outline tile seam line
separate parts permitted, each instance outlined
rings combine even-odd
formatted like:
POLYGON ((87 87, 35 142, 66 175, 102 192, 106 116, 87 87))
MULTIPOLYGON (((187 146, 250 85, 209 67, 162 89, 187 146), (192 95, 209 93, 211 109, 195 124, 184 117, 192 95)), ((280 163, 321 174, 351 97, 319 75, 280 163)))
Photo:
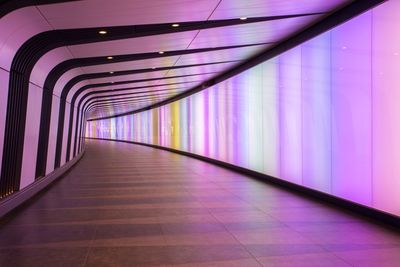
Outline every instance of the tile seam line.
MULTIPOLYGON (((350 265, 351 266, 355 266, 349 262, 348 262, 339 256, 335 253, 329 250, 319 243, 314 241, 313 239, 306 236, 301 232, 292 227, 284 221, 265 211, 259 208, 256 209, 260 210, 263 213, 267 215, 281 223, 288 228, 292 230, 298 234, 303 238, 309 241, 314 245, 320 248, 326 253, 330 254, 339 259, 345 263, 350 265)), ((244 198, 239 196, 234 193, 231 194, 233 194, 246 203, 250 204, 252 206, 254 205, 252 204, 244 199, 244 198)), ((312 253, 305 253, 306 255, 312 253)), ((318 251, 317 254, 319 254, 318 251)))

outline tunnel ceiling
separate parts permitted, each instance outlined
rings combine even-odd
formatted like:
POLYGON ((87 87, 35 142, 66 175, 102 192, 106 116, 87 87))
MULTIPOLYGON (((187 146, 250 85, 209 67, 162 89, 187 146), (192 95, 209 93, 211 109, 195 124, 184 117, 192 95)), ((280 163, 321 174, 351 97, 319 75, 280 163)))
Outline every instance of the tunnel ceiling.
POLYGON ((335 10, 352 1, 340 0, 331 1, 311 0, 294 1, 272 0, 268 1, 262 0, 233 1, 229 0, 210 0, 134 1, 128 0, 106 1, 73 1, 35 6, 54 30, 83 29, 91 31, 98 36, 97 40, 88 42, 75 42, 66 46, 74 59, 86 59, 86 64, 76 64, 83 74, 76 79, 87 81, 88 85, 85 89, 94 93, 91 98, 88 119, 117 114, 144 108, 182 93, 206 82, 217 75, 230 69, 249 58, 273 46, 324 17, 335 10), (120 31, 128 28, 134 35, 118 37, 120 31), (125 58, 128 54, 132 58, 125 58))
POLYGON ((0 83, 5 90, 0 90, 2 114, 0 121, 4 126, 0 132, 0 145, 1 153, 0 198, 27 186, 30 179, 38 179, 69 161, 84 149, 83 138, 86 121, 135 113, 169 103, 214 85, 278 55, 327 31, 385 1, 381 0, 295 0, 167 0, 113 0, 20 0, 0 0, 0 83))

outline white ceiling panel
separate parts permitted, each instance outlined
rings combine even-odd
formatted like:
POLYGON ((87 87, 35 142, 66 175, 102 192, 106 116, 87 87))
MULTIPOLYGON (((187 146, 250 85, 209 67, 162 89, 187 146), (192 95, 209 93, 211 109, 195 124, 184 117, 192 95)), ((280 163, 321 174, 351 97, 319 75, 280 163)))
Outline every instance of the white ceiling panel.
POLYGON ((170 78, 158 81, 157 84, 170 83, 178 83, 185 82, 198 81, 197 84, 201 84, 202 82, 211 78, 218 74, 217 73, 213 73, 207 74, 206 73, 199 75, 182 77, 174 78, 170 78))
POLYGON ((112 85, 99 87, 95 88, 91 88, 85 91, 85 93, 95 91, 108 90, 119 89, 130 88, 134 88, 141 87, 146 88, 147 86, 151 86, 156 85, 156 82, 154 81, 152 82, 146 82, 132 83, 124 84, 112 85))
POLYGON ((182 55, 179 59, 176 65, 180 65, 201 64, 211 62, 233 61, 244 60, 257 53, 265 49, 271 45, 257 45, 259 46, 240 47, 242 48, 227 49, 216 51, 212 51, 193 54, 187 55, 182 55))
POLYGON ((187 32, 182 32, 167 34, 134 38, 112 41, 100 42, 69 46, 69 48, 75 57, 92 57, 113 55, 156 52, 174 50, 182 50, 187 48, 197 33, 199 31, 189 31, 187 32))
POLYGON ((184 81, 177 81, 179 82, 170 81, 173 79, 169 79, 158 81, 146 82, 132 83, 116 85, 112 85, 101 87, 94 88, 86 90, 85 92, 108 90, 118 89, 131 88, 144 87, 139 89, 143 91, 143 88, 147 88, 150 90, 154 88, 160 88, 159 86, 153 87, 151 86, 157 85, 172 84, 169 86, 174 87, 176 87, 178 83, 180 84, 185 83, 185 86, 194 86, 202 82, 201 78, 196 78, 196 76, 194 76, 190 79, 188 79, 184 81))
MULTIPOLYGON (((132 100, 137 99, 141 99, 144 97, 160 96, 176 94, 177 93, 182 92, 185 90, 183 89, 178 89, 174 90, 158 92, 142 92, 139 94, 131 95, 132 100)), ((110 103, 106 101, 123 101, 127 100, 127 96, 118 96, 110 97, 112 96, 111 94, 109 98, 102 98, 100 103, 110 103)))
POLYGON ((189 21, 202 21, 207 19, 218 4, 219 0, 111 0, 87 0, 50 5, 38 6, 41 12, 55 29, 78 28, 84 28, 104 26, 133 25, 189 21))
POLYGON ((190 46, 191 49, 197 48, 212 47, 235 45, 253 44, 257 43, 278 42, 284 38, 308 25, 319 16, 308 16, 306 17, 302 17, 279 20, 246 24, 224 27, 202 30, 200 32, 190 46))
POLYGON ((185 89, 189 89, 191 88, 193 84, 191 83, 184 84, 166 85, 162 86, 152 87, 150 87, 138 89, 134 89, 121 91, 105 92, 102 93, 100 92, 95 95, 94 95, 90 97, 97 96, 102 96, 102 97, 115 95, 120 94, 125 94, 130 93, 130 94, 134 93, 143 92, 161 92, 165 91, 178 89, 181 90, 185 89))
POLYGON ((140 69, 144 69, 156 67, 156 68, 173 66, 175 62, 179 59, 179 56, 173 56, 171 57, 165 57, 148 59, 144 60, 140 60, 125 62, 97 65, 82 67, 82 70, 86 73, 93 73, 113 71, 131 70, 140 69))
POLYGON ((102 83, 113 82, 125 81, 129 80, 132 81, 136 80, 149 79, 162 77, 166 75, 168 71, 153 71, 155 72, 150 72, 135 74, 118 76, 106 77, 105 78, 89 79, 92 84, 102 83))
POLYGON ((180 69, 176 69, 168 70, 168 76, 174 76, 187 75, 200 73, 221 72, 228 69, 228 68, 232 67, 236 64, 238 64, 238 62, 228 62, 230 63, 215 64, 209 65, 205 65, 190 67, 180 69))
POLYGON ((89 119, 94 118, 106 116, 111 116, 111 115, 123 113, 142 108, 151 105, 169 98, 168 96, 166 97, 156 97, 152 99, 145 99, 143 100, 130 103, 122 104, 115 104, 115 106, 111 105, 101 107, 93 108, 90 113, 89 115, 89 119))
POLYGON ((281 15, 300 14, 309 13, 328 12, 342 4, 353 2, 348 0, 222 0, 221 2, 213 13, 210 19, 223 19, 243 17, 279 16, 281 15))

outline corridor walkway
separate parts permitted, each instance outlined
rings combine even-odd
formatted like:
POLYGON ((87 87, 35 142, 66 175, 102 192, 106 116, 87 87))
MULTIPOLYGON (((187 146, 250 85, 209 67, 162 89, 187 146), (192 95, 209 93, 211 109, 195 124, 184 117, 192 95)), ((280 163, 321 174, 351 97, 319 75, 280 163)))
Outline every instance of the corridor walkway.
POLYGON ((198 160, 168 152, 142 146, 123 143, 91 140, 88 144, 86 154, 72 171, 16 214, 0 221, 0 266, 163 266, 238 266, 243 267, 264 266, 394 266, 400 262, 400 235, 389 229, 368 222, 367 220, 282 189, 198 160))

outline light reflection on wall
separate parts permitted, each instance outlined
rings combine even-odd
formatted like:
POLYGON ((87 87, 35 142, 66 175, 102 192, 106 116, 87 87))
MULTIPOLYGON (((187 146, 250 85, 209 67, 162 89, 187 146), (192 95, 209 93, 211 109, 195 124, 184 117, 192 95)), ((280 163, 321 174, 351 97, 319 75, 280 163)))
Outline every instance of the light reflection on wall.
POLYGON ((159 145, 203 155, 264 173, 391 213, 400 215, 400 106, 400 36, 395 25, 400 25, 400 1, 390 1, 302 45, 230 79, 182 100, 153 110, 121 118, 89 122, 87 136, 101 138, 115 138, 159 145))

